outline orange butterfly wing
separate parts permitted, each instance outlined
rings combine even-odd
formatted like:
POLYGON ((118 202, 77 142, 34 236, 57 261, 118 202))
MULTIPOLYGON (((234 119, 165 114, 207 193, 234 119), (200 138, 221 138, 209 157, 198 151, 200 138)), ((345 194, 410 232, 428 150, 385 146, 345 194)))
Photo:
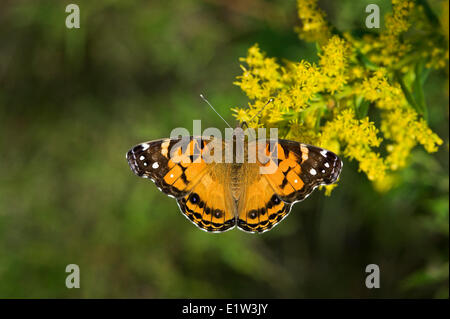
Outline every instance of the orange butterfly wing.
POLYGON ((179 207, 186 216, 196 225, 205 230, 212 232, 222 232, 231 229, 235 227, 235 206, 229 190, 224 182, 225 176, 217 176, 217 174, 221 175, 225 172, 216 166, 216 169, 211 169, 203 176, 198 184, 193 187, 191 193, 178 200, 179 207))
POLYGON ((238 210, 237 226, 242 230, 249 232, 263 232, 269 230, 287 216, 291 209, 291 205, 281 200, 276 194, 273 189, 265 178, 261 177, 246 186, 238 210))
POLYGON ((208 231, 225 231, 235 226, 235 209, 226 183, 227 175, 224 171, 224 167, 218 167, 216 163, 206 163, 202 155, 211 147, 222 147, 222 143, 214 144, 211 139, 187 137, 186 138, 158 140, 140 144, 131 149, 127 154, 127 160, 133 172, 140 177, 151 179, 161 191, 176 199, 183 214, 197 226, 208 231))
MULTIPOLYGON (((321 185, 327 185, 336 182, 340 174, 342 167, 342 162, 338 156, 332 152, 321 148, 293 141, 280 139, 274 148, 277 153, 278 163, 278 168, 274 174, 267 174, 263 175, 283 201, 290 203, 294 203, 302 200, 309 196, 314 189, 321 185)), ((269 153, 270 149, 267 144, 265 153, 269 153)))

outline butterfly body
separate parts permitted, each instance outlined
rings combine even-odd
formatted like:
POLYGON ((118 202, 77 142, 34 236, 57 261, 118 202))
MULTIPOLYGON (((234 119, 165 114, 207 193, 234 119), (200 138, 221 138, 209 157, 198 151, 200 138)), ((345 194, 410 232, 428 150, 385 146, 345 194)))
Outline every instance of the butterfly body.
POLYGON ((140 177, 151 179, 161 191, 176 199, 182 213, 197 226, 209 232, 223 232, 236 227, 247 232, 258 233, 269 230, 287 216, 293 204, 306 198, 317 186, 334 183, 340 174, 342 162, 334 153, 320 148, 288 140, 272 140, 259 145, 245 140, 243 147, 243 161, 235 158, 238 147, 235 139, 228 142, 201 137, 188 137, 183 142, 181 138, 156 140, 137 145, 127 153, 127 160, 133 172, 140 177), (268 173, 262 173, 262 168, 275 163, 274 170, 268 173), (234 160, 227 163, 225 153, 231 148, 234 160), (267 162, 261 161, 257 154, 261 151, 269 157, 267 162), (219 155, 211 162, 206 154, 219 155), (253 146, 258 150, 251 152, 253 146))

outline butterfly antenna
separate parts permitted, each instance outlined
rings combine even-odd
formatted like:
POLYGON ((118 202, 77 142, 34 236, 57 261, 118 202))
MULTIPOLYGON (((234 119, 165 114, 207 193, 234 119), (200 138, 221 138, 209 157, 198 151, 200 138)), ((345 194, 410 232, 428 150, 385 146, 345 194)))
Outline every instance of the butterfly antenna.
POLYGON ((250 123, 254 118, 258 117, 268 104, 269 104, 275 100, 272 98, 269 99, 269 100, 256 115, 255 115, 247 122, 250 123))
POLYGON ((213 110, 230 128, 232 128, 229 124, 215 109, 211 104, 203 95, 204 94, 200 94, 200 96, 213 110))

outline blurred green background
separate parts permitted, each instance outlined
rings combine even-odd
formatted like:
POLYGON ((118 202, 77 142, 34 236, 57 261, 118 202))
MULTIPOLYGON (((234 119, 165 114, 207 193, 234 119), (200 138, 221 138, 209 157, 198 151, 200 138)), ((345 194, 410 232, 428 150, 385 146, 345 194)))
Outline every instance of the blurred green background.
MULTIPOLYGON (((140 298, 269 298, 340 297, 399 298, 448 297, 449 211, 448 83, 446 71, 433 71, 426 85, 427 101, 430 106, 430 127, 446 141, 437 154, 427 155, 420 147, 414 151, 409 168, 402 171, 403 184, 386 194, 378 194, 354 163, 345 161, 340 184, 328 198, 320 190, 293 208, 288 218, 270 232, 254 235, 235 230, 222 234, 209 234, 198 229, 182 216, 174 200, 159 192, 151 182, 133 176, 124 155, 134 144, 168 136, 175 126, 191 129, 193 119, 201 119, 204 127, 224 127, 224 123, 200 100, 199 94, 204 93, 227 120, 232 121, 230 107, 247 105, 246 96, 232 83, 241 72, 238 60, 255 41, 269 55, 280 59, 317 61, 315 44, 300 41, 292 28, 298 24, 295 1, 238 0, 102 1, 76 1, 81 11, 81 28, 68 30, 65 26, 67 1, 1 1, 0 6, 0 273, 0 298, 103 298, 107 297, 140 298), (365 266, 372 263, 379 264, 381 272, 381 289, 365 288, 365 266), (65 267, 73 262, 81 268, 81 289, 67 289, 65 267)), ((342 30, 361 28, 366 15, 363 8, 369 3, 380 4, 382 15, 391 9, 387 1, 320 1, 332 22, 342 30)))

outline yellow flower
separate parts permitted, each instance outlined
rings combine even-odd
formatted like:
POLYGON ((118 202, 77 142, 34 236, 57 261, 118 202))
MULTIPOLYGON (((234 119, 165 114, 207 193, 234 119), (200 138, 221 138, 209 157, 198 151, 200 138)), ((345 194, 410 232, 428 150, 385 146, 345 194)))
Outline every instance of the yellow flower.
POLYGON ((347 76, 348 68, 347 69, 350 52, 350 45, 344 40, 337 36, 333 36, 323 48, 323 54, 319 55, 320 57, 319 64, 323 75, 323 79, 326 83, 324 85, 330 93, 334 93, 343 87, 347 83, 348 75, 347 76))
POLYGON ((249 116, 248 111, 245 109, 235 108, 231 108, 232 112, 236 113, 235 115, 236 119, 240 122, 246 122, 250 120, 251 118, 251 116, 249 116))
POLYGON ((386 139, 393 141, 387 147, 388 154, 386 158, 386 162, 390 167, 391 170, 396 170, 405 166, 406 166, 412 148, 419 144, 423 145, 426 151, 431 153, 437 151, 438 146, 444 143, 435 133, 434 134, 423 119, 418 119, 417 113, 410 109, 397 109, 391 112, 385 112, 383 115, 383 119, 381 125, 381 129, 386 139))
POLYGON ((281 87, 281 74, 279 68, 280 68, 273 58, 266 58, 264 54, 260 50, 257 44, 256 44, 248 50, 248 56, 240 59, 247 64, 248 68, 241 66, 243 70, 243 74, 237 78, 241 81, 235 82, 236 86, 237 84, 245 92, 250 99, 263 99, 268 100, 275 90, 281 87))
POLYGON ((350 48, 347 42, 343 39, 337 36, 333 36, 323 48, 324 53, 319 55, 320 56, 320 60, 319 64, 324 74, 328 76, 336 76, 342 74, 346 71, 348 59, 348 55, 350 54, 350 48))
POLYGON ((325 13, 318 7, 317 0, 297 0, 298 16, 302 22, 302 26, 296 29, 301 39, 304 39, 310 41, 316 41, 322 43, 326 41, 329 37, 331 33, 326 19, 325 13))
POLYGON ((386 77, 386 70, 382 68, 374 72, 373 71, 371 76, 367 77, 363 80, 362 84, 356 84, 355 87, 357 93, 364 97, 367 100, 371 102, 375 102, 376 106, 382 109, 391 109, 399 107, 403 107, 407 102, 404 98, 402 91, 399 84, 390 84, 386 77))
POLYGON ((332 190, 338 186, 338 184, 336 183, 329 185, 323 185, 319 187, 319 189, 323 189, 325 190, 325 194, 326 196, 330 196, 332 192, 332 190))
POLYGON ((410 47, 408 43, 404 43, 400 37, 400 35, 408 30, 411 24, 409 20, 409 17, 414 6, 413 1, 399 0, 392 0, 393 12, 385 17, 385 30, 381 33, 380 40, 382 44, 381 55, 384 59, 380 61, 386 65, 391 65, 399 61, 399 58, 404 55, 409 51, 410 47))
POLYGON ((380 145, 381 140, 377 135, 378 131, 373 123, 367 118, 360 120, 356 119, 353 110, 349 109, 345 109, 332 121, 325 124, 320 137, 320 145, 332 151, 337 151, 336 146, 344 147, 344 155, 350 159, 356 159, 359 163, 359 167, 361 171, 365 172, 370 180, 381 179, 384 177, 387 168, 382 158, 372 148, 380 145))

